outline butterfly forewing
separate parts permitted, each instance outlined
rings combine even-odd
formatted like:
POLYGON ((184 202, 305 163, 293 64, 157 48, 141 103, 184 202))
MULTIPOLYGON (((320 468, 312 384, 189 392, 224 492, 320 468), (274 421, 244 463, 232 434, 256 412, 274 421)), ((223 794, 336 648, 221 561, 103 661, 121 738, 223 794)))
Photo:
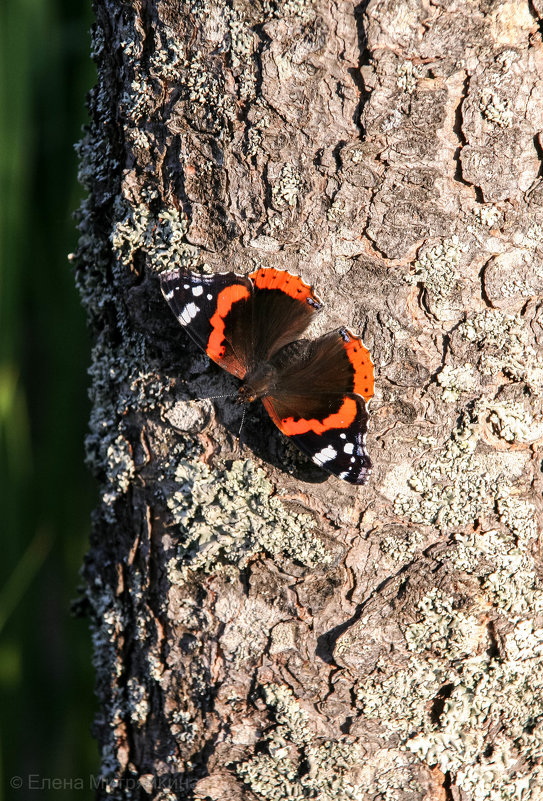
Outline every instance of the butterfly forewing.
POLYGON ((248 351, 247 345, 252 335, 252 282, 246 277, 231 273, 207 275, 185 271, 172 271, 161 275, 161 287, 165 298, 180 323, 191 337, 208 355, 222 367, 242 379, 250 367, 252 356, 248 351))
POLYGON ((253 336, 252 343, 254 359, 256 364, 270 359, 284 346, 299 339, 310 323, 315 313, 321 309, 322 305, 310 286, 297 277, 288 272, 263 267, 250 275, 254 285, 253 306, 253 336))

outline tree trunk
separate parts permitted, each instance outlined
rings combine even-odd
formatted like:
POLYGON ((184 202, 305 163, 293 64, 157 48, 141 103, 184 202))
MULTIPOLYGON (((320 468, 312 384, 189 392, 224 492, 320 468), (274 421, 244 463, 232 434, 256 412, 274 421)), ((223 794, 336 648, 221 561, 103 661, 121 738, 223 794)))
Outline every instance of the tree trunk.
POLYGON ((543 785, 543 610, 538 525, 541 506, 543 213, 539 131, 543 112, 541 0, 371 0, 356 7, 347 2, 208 0, 96 0, 95 52, 99 81, 89 100, 91 123, 81 147, 82 174, 91 195, 82 210, 78 279, 95 337, 88 457, 102 493, 85 570, 87 607, 93 619, 99 704, 96 731, 103 757, 100 798, 273 799, 540 799, 543 785), (345 324, 362 334, 376 365, 376 395, 370 404, 368 448, 375 467, 368 485, 357 488, 321 472, 291 446, 260 408, 252 408, 239 444, 240 410, 232 400, 192 401, 235 391, 235 381, 196 350, 173 318, 159 291, 158 272, 182 266, 247 273, 261 265, 287 269, 312 283, 325 304, 315 334, 345 324))

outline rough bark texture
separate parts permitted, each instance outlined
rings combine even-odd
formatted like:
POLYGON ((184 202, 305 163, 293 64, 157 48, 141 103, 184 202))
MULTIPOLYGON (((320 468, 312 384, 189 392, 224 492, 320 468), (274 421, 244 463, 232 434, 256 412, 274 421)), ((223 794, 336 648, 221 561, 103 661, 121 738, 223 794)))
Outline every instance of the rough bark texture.
POLYGON ((543 117, 543 56, 539 0, 370 0, 357 7, 342 0, 186 0, 97 0, 94 39, 99 81, 90 98, 91 125, 81 146, 83 175, 91 194, 82 211, 78 279, 96 338, 91 371, 93 411, 87 451, 102 492, 85 572, 87 604, 94 624, 99 712, 95 729, 103 755, 101 796, 118 798, 257 799, 540 799, 543 785, 543 594, 538 528, 541 511, 543 214, 539 128, 543 117), (229 401, 190 403, 191 399, 234 391, 234 381, 192 347, 159 294, 157 271, 186 264, 203 269, 249 271, 257 265, 284 267, 313 283, 326 304, 314 333, 346 323, 363 335, 375 361, 377 379, 368 442, 375 473, 363 489, 327 477, 290 446, 258 407, 249 415, 244 448, 237 438, 240 409, 229 401))

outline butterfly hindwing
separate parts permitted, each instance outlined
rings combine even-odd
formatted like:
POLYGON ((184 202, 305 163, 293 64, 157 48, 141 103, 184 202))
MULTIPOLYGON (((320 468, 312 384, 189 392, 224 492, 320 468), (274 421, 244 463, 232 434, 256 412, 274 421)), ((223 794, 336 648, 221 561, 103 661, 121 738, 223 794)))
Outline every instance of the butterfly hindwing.
POLYGON ((292 439, 298 447, 309 455, 314 463, 331 473, 352 484, 364 484, 371 473, 371 462, 365 446, 368 416, 364 400, 358 396, 353 396, 349 399, 355 404, 355 411, 350 424, 346 426, 336 427, 331 427, 319 434, 309 431, 304 434, 294 435, 292 439))
MULTIPOLYGON (((324 469, 351 483, 364 483, 369 475, 371 464, 365 445, 368 416, 365 403, 373 394, 373 366, 367 350, 359 338, 346 329, 340 329, 309 343, 297 358, 288 359, 284 367, 280 367, 280 379, 272 394, 262 399, 265 407, 280 430, 324 469)), ((274 360, 282 365, 284 352, 280 352, 274 360)))
POLYGON ((361 484, 366 482, 371 472, 371 462, 365 446, 368 416, 364 399, 357 395, 352 394, 343 396, 327 396, 321 405, 310 403, 300 413, 298 405, 296 413, 272 397, 263 398, 263 404, 273 420, 284 434, 290 438, 300 449, 309 455, 314 463, 342 479, 354 484, 361 484))

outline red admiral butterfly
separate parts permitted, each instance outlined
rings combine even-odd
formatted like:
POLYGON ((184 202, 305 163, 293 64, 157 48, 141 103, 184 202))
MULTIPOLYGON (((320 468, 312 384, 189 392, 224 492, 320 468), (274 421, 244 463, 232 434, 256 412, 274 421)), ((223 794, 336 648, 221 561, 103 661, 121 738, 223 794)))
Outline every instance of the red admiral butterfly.
POLYGON ((271 268, 261 268, 247 276, 229 273, 207 275, 183 271, 166 272, 161 275, 161 287, 165 298, 180 323, 195 342, 219 365, 243 381, 238 394, 239 401, 249 402, 260 397, 273 422, 320 466, 352 484, 364 484, 371 471, 371 463, 365 448, 367 421, 366 402, 372 397, 374 388, 373 367, 369 352, 360 339, 344 327, 312 341, 298 340, 322 305, 310 286, 291 273, 271 268))

